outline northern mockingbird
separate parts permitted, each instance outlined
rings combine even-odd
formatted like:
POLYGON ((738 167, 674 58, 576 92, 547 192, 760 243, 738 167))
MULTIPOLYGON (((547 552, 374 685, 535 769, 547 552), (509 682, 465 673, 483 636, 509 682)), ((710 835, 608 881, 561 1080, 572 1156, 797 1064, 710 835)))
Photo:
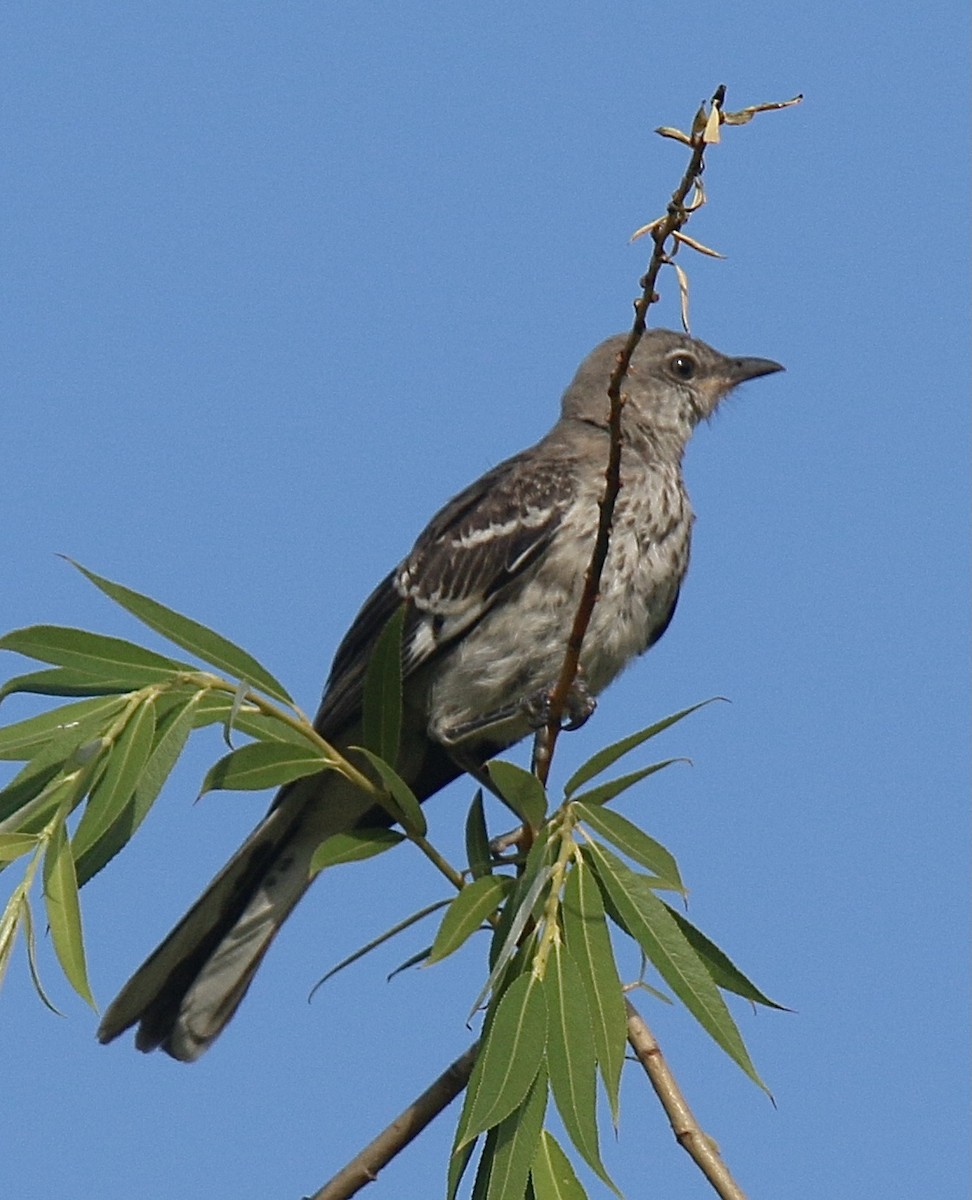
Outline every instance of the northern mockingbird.
MULTIPOLYGON (((595 535, 609 447, 607 385, 625 334, 604 341, 581 364, 562 400, 561 417, 540 443, 498 465, 449 502, 430 522, 407 557, 371 593, 337 651, 314 727, 342 751, 361 742, 362 684, 375 639, 400 604, 406 603, 402 748, 397 769, 423 801, 467 769, 481 771, 488 759, 528 735, 537 726, 537 703, 557 681, 595 535)), ((327 772, 282 787, 267 816, 109 1007, 98 1032, 105 1043, 137 1023, 136 1046, 145 1051, 160 1047, 176 1059, 192 1062, 204 1052, 234 1014, 276 932, 310 884, 309 861, 323 839, 357 825, 382 824, 382 814, 341 775, 327 772)), ((623 387, 621 489, 614 514, 609 553, 580 663, 587 694, 597 696, 633 658, 659 640, 672 618, 688 563, 693 515, 681 473, 682 455, 696 425, 738 384, 783 369, 765 358, 730 358, 681 333, 652 329, 641 339, 623 387)))

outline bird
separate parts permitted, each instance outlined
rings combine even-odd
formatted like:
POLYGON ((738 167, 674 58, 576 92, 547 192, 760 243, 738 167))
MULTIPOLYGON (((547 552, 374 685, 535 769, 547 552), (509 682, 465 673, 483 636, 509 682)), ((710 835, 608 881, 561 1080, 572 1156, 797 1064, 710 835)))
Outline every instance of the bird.
MULTIPOLYGON (((387 622, 403 605, 401 750, 395 767, 422 802, 466 771, 482 779, 489 760, 535 731, 545 698, 557 680, 595 537, 610 445, 608 384, 628 335, 620 333, 600 343, 582 362, 562 397, 560 418, 539 442, 495 467, 448 502, 430 521, 407 556, 373 590, 339 645, 313 726, 323 738, 351 757, 362 740, 362 693, 370 653, 387 622)), ((619 494, 597 600, 584 642, 568 722, 577 725, 590 713, 597 697, 627 665, 657 642, 671 622, 688 565, 694 516, 682 474, 683 454, 697 424, 712 417, 724 397, 741 383, 785 369, 776 361, 755 357, 729 357, 685 333, 651 328, 635 348, 623 386, 619 494)), ((332 770, 281 787, 268 813, 188 912, 130 979, 104 1013, 97 1035, 106 1044, 136 1024, 135 1045, 144 1052, 160 1048, 178 1061, 196 1061, 233 1017, 275 935, 312 882, 310 862, 319 844, 336 833, 389 821, 363 791, 332 770)))

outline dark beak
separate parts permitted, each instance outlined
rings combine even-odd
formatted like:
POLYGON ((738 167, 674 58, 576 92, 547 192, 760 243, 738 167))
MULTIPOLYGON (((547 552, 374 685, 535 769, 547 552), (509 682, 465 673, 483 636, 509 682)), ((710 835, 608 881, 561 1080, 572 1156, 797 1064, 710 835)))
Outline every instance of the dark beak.
POLYGON ((728 376, 731 386, 735 386, 746 381, 785 370, 781 364, 771 360, 755 357, 743 357, 729 360, 728 376))

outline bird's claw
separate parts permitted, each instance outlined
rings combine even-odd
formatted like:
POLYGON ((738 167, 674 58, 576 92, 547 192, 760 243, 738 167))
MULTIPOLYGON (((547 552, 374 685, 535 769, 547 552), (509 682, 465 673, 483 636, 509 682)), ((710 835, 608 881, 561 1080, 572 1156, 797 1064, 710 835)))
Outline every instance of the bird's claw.
MULTIPOLYGON (((583 679, 578 675, 572 684, 566 699, 561 720, 561 728, 566 731, 571 731, 581 728, 594 712, 597 703, 583 679)), ((534 730, 545 728, 550 722, 553 688, 542 688, 525 699, 520 707, 534 730)))

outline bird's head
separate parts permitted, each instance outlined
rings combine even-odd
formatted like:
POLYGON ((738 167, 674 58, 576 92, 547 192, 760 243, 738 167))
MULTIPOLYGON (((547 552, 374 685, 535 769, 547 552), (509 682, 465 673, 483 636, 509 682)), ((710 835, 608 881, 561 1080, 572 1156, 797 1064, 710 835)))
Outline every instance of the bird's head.
MULTIPOLYGON (((626 441, 636 445, 642 441, 681 453, 697 423, 712 416, 722 399, 740 383, 785 369, 779 364, 769 359, 750 357, 729 357, 689 335, 659 328, 646 331, 635 351, 621 390, 626 399, 622 417, 622 431, 626 441)), ((608 382, 628 335, 618 334, 599 344, 581 364, 561 403, 564 417, 607 429, 609 411, 608 382)))

